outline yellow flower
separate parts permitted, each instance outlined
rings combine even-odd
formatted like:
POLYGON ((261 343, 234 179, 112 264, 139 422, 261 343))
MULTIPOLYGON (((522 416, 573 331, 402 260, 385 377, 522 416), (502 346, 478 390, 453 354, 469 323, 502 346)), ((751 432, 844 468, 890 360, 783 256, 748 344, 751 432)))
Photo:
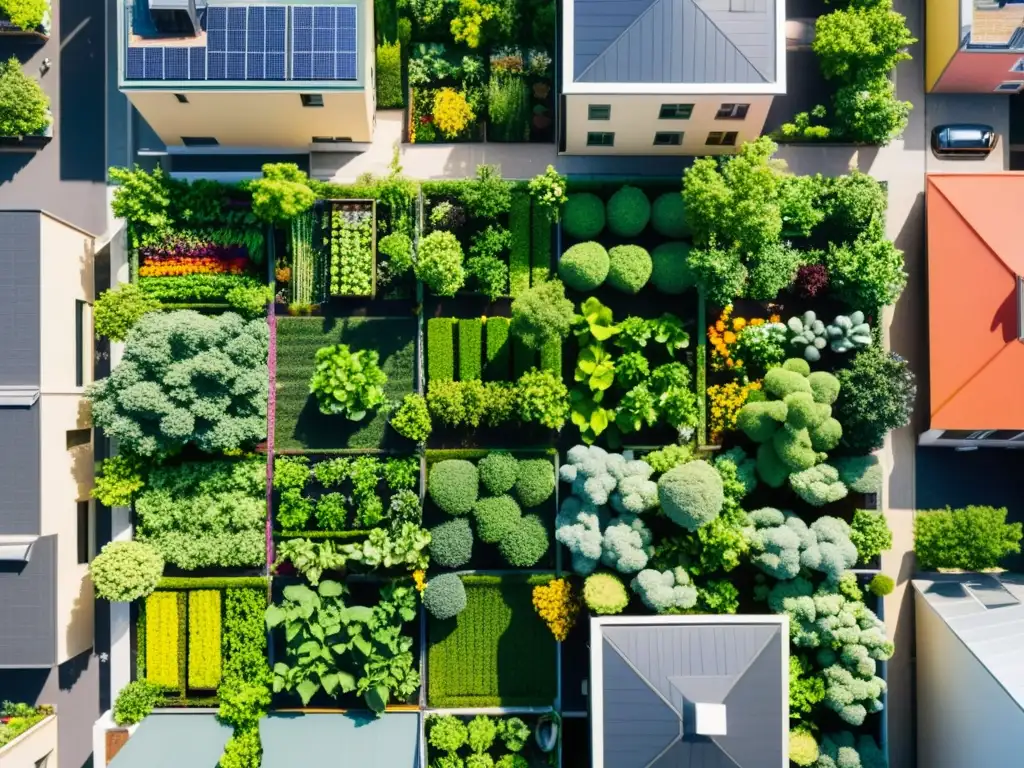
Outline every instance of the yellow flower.
POLYGON ((423 592, 426 587, 426 582, 425 573, 422 569, 417 569, 412 574, 416 590, 419 592, 423 592))
POLYGON ((579 608, 579 602, 573 594, 571 585, 565 578, 554 579, 547 584, 535 586, 533 590, 533 604, 537 612, 546 623, 557 641, 565 640, 575 621, 579 608))
POLYGON ((731 344, 735 343, 737 338, 735 333, 731 331, 726 331, 724 335, 724 340, 726 344, 731 344))

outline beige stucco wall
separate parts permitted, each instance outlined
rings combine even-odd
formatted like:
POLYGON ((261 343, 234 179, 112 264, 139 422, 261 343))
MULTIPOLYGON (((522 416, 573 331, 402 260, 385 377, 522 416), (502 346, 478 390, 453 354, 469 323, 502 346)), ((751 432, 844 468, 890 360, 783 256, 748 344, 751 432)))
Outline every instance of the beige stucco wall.
POLYGON ((1024 713, 919 594, 915 592, 916 640, 917 764, 923 768, 959 768, 1016 765, 1020 754, 1024 754, 1024 713))
POLYGON ((566 154, 655 155, 705 155, 734 153, 742 143, 757 138, 760 134, 772 102, 773 95, 633 95, 587 95, 567 95, 564 118, 566 130, 566 154), (691 116, 688 120, 658 120, 661 104, 694 104, 691 116), (722 103, 745 103, 751 105, 744 120, 716 120, 715 116, 722 103), (705 146, 708 133, 715 131, 735 131, 739 133, 735 147, 705 146), (587 133, 593 131, 615 132, 614 147, 590 147, 586 145, 587 133), (655 132, 684 132, 682 146, 653 146, 655 132), (588 108, 590 104, 611 106, 611 120, 588 120, 588 108))
POLYGON ((58 717, 54 715, 44 719, 12 742, 0 749, 0 768, 36 768, 40 761, 49 756, 46 768, 58 768, 58 717))
POLYGON ((308 149, 313 137, 349 137, 354 142, 368 142, 372 140, 373 117, 373 88, 345 92, 313 91, 322 95, 324 107, 303 107, 299 91, 256 91, 190 90, 185 93, 190 103, 179 103, 171 90, 123 90, 129 99, 164 143, 170 146, 182 146, 182 137, 214 137, 221 146, 308 149))

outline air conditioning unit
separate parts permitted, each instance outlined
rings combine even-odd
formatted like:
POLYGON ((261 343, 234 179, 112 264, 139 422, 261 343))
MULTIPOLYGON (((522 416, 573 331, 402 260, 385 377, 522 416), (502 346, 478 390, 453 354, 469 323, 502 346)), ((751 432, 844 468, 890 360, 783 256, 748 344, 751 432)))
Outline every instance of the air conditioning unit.
POLYGON ((152 0, 148 3, 152 21, 158 32, 165 35, 182 37, 198 35, 201 30, 201 26, 199 22, 199 11, 206 8, 206 0, 152 0))

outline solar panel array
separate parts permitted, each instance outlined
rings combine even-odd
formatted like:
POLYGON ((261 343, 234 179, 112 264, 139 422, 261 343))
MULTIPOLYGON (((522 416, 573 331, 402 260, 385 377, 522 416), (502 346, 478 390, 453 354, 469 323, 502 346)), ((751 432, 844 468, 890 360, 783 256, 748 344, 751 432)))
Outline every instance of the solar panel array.
POLYGON ((205 26, 207 34, 205 46, 128 46, 125 76, 128 80, 218 81, 305 80, 357 80, 357 25, 356 8, 352 6, 231 6, 209 8, 206 13, 205 26), (287 35, 291 31, 290 58, 287 35))

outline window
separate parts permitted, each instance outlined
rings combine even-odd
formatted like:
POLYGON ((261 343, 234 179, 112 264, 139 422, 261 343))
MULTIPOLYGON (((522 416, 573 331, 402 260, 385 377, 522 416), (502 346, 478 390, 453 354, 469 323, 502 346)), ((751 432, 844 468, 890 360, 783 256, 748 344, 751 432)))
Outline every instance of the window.
POLYGON ((662 104, 659 113, 659 119, 690 119, 694 104, 662 104))
POLYGON ((352 143, 352 138, 350 137, 312 137, 312 143, 352 143))
POLYGON ((1024 85, 1024 81, 1008 81, 1000 84, 994 90, 995 92, 1010 93, 1018 93, 1024 85))
POLYGON ((654 138, 653 146, 680 146, 683 141, 684 132, 656 132, 654 138))
POLYGON ((87 564, 90 559, 91 550, 90 541, 90 502, 86 501, 78 501, 77 506, 77 562, 80 564, 87 564))
POLYGON ((303 107, 324 107, 323 97, 321 94, 300 94, 301 101, 303 107))
POLYGON ((727 103, 720 106, 716 115, 716 119, 746 119, 750 104, 737 104, 727 103))
POLYGON ((611 106, 609 105, 588 105, 588 120, 610 120, 611 106))
POLYGON ((212 146, 218 146, 219 144, 216 138, 210 137, 181 137, 184 146, 189 147, 212 146))
POLYGON ((85 316, 87 303, 81 300, 76 300, 75 305, 75 331, 76 335, 75 386, 80 387, 84 386, 85 372, 85 359, 86 347, 85 330, 86 320, 85 316))
POLYGON ((66 432, 66 449, 70 450, 77 447, 91 443, 92 437, 92 431, 89 427, 85 429, 80 429, 70 430, 66 432))
POLYGON ((732 132, 709 132, 706 142, 706 146, 735 146, 737 139, 738 133, 734 131, 732 132))
POLYGON ((1024 58, 1020 58, 1014 64, 1009 71, 1012 72, 1024 72, 1024 58))
POLYGON ((179 93, 175 93, 174 96, 179 103, 185 104, 190 103, 186 95, 179 93))
POLYGON ((593 146, 610 147, 614 146, 614 132, 588 132, 587 137, 587 146, 593 146))

